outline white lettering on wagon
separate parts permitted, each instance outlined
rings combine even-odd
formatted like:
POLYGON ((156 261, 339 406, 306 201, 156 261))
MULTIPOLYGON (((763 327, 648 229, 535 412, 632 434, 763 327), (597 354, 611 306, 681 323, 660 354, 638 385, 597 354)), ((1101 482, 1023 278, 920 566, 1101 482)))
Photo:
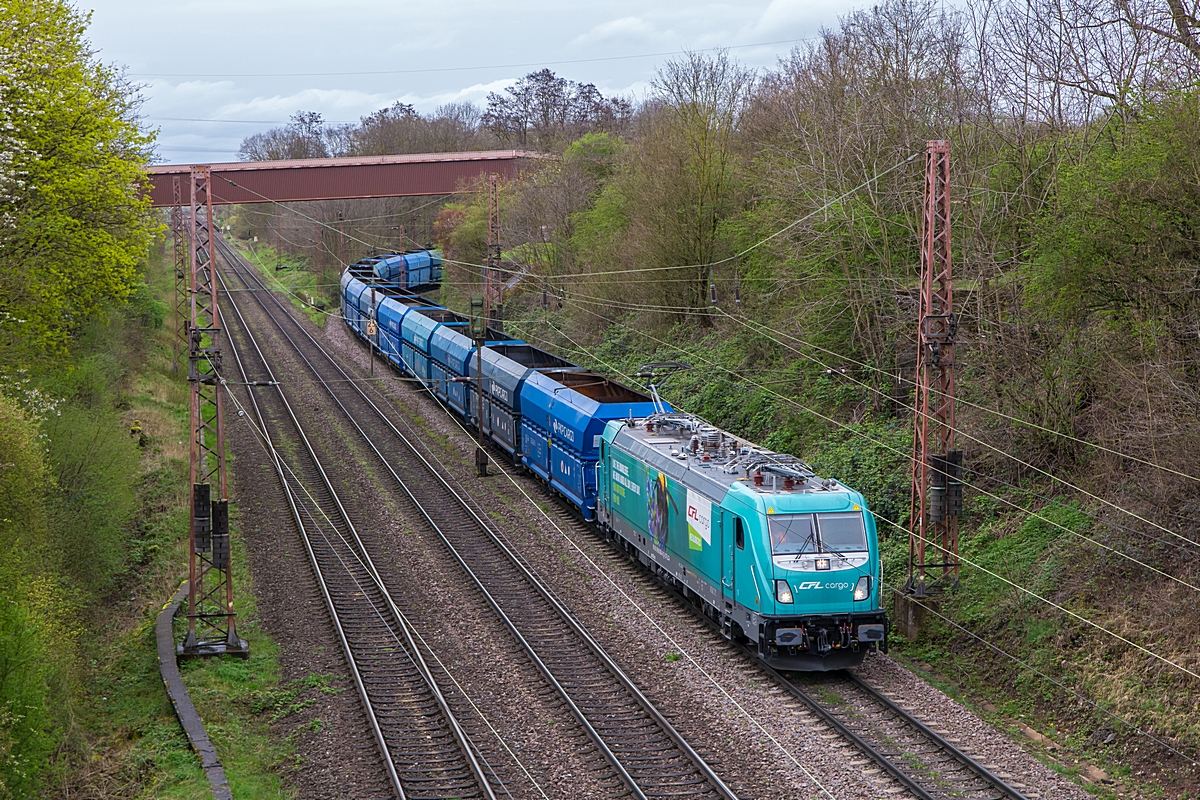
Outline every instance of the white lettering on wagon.
POLYGON ((575 442, 575 431, 568 426, 556 419, 552 421, 552 432, 573 443, 575 442))
POLYGON ((494 396, 506 403, 510 403, 510 395, 509 391, 492 380, 489 385, 489 392, 494 396))

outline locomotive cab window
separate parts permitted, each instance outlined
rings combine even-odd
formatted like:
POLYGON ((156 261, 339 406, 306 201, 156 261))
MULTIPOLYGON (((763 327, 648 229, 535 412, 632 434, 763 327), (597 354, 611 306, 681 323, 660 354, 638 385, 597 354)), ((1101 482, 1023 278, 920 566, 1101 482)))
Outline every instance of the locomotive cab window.
POLYGON ((775 514, 767 516, 773 555, 785 555, 817 552, 818 548, 815 529, 812 515, 775 514))
POLYGON ((848 513, 821 514, 817 517, 822 551, 835 553, 860 552, 868 550, 862 514, 858 512, 848 513))
POLYGON ((745 543, 744 538, 744 526, 743 521, 740 517, 734 516, 735 536, 735 541, 737 549, 744 549, 745 543))

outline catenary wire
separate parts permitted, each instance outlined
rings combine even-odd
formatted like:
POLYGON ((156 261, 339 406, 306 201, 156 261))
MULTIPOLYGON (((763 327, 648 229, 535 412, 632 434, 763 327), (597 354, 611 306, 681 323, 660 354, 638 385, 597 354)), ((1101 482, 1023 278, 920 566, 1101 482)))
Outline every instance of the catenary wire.
MULTIPOLYGON (((1199 674, 1068 609, 960 555, 950 554, 967 564, 1060 611, 1134 648, 1143 653, 1192 677, 1200 679, 1199 674)), ((910 453, 904 453, 885 443, 874 439, 865 433, 776 392, 768 390, 769 394, 812 415, 844 429, 876 445, 905 457, 911 457, 910 453)), ((711 366, 729 373, 754 386, 758 384, 723 366, 700 356, 703 360, 711 366)), ((635 332, 685 354, 685 349, 658 338, 644 331, 635 332)), ((926 544, 949 554, 947 550, 932 540, 921 537, 926 544)), ((571 304, 603 320, 599 314, 576 304, 571 304)), ((630 332, 634 331, 621 323, 614 322, 630 332)))
MULTIPOLYGON (((960 430, 960 435, 1016 462, 1026 468, 1040 474, 1098 502, 1158 529, 1191 545, 1200 544, 1194 540, 1108 500, 1000 449, 989 443, 960 430)), ((682 311, 694 313, 711 314, 710 308, 648 306, 608 300, 574 292, 572 296, 589 305, 598 305, 604 307, 615 307, 633 311, 682 311)), ((830 365, 769 335, 782 333, 757 322, 746 322, 718 307, 716 312, 740 325, 768 338, 775 343, 812 361, 827 370, 832 369, 830 365)), ((847 379, 889 400, 895 399, 873 386, 846 374, 847 379)), ((854 363, 853 359, 844 359, 834 351, 822 347, 821 350, 847 362, 854 363)), ((915 407, 900 402, 904 409, 916 413, 915 407)), ((1007 503, 1008 502, 979 488, 982 493, 1007 503)), ((1147 534, 1134 530, 1142 536, 1147 534)), ((1149 537, 1158 541, 1157 537, 1149 537)))
MULTIPOLYGON (((652 267, 643 267, 621 270, 599 271, 584 273, 571 273, 555 276, 555 278, 587 277, 616 274, 624 275, 634 273, 658 272, 682 269, 702 269, 714 267, 736 260, 826 210, 842 200, 906 165, 921 155, 922 151, 914 153, 905 159, 877 173, 853 188, 827 202, 823 205, 774 232, 735 254, 715 261, 693 264, 652 267)), ((448 263, 478 268, 486 268, 486 265, 443 258, 448 263)))
MULTIPOLYGON (((265 438, 265 432, 260 433, 247 411, 238 401, 231 389, 221 381, 235 407, 239 412, 239 417, 245 419, 251 427, 256 438, 264 440, 258 442, 270 459, 274 462, 283 465, 309 501, 320 513, 330 528, 337 532, 338 536, 354 556, 354 560, 366 571, 371 580, 383 593, 384 597, 388 599, 388 606, 400 620, 402 625, 407 627, 410 632, 421 638, 411 623, 390 598, 390 594, 379 579, 374 575, 374 571, 365 564, 355 548, 348 542, 312 495, 278 452, 269 438, 265 438)), ((364 593, 362 585, 322 529, 318 527, 317 529, 329 550, 333 555, 362 595, 380 621, 396 643, 403 649, 404 646, 392 625, 385 619, 382 613, 372 600, 364 593)), ((498 735, 490 722, 475 705, 470 696, 463 692, 464 697, 480 715, 484 722, 494 734, 498 735)), ((478 753, 494 777, 499 778, 494 769, 481 752, 478 753)), ((429 650, 431 655, 437 660, 436 654, 422 638, 422 642, 429 650)), ((447 675, 462 692, 462 689, 452 675, 447 670, 447 675)), ((305 515, 313 520, 311 509, 305 508, 305 515)), ((472 746, 479 752, 478 745, 471 741, 472 746)), ((505 789, 505 793, 511 795, 505 785, 501 782, 505 789)), ((439 665, 445 670, 444 665, 438 660, 439 665)), ((534 786, 540 790, 539 786, 534 781, 534 786)), ((532 778, 526 771, 527 776, 532 782, 532 778)))
MULTIPOLYGON (((920 605, 968 635, 1023 667, 1050 682, 1142 735, 1147 737, 1193 764, 1200 764, 1190 757, 1146 731, 1131 723, 1043 673, 1020 659, 1012 655, 980 636, 972 632, 928 606, 915 601, 920 605)), ((547 320, 546 325, 561 335, 576 348, 587 355, 594 361, 607 367, 619 375, 623 375, 623 371, 598 356, 565 333, 547 320)), ((898 523, 883 516, 872 510, 871 514, 898 529, 903 529, 898 523)), ((887 584, 890 588, 895 589, 891 584, 887 584)))
MULTIPOLYGON (((908 600, 918 605, 923 609, 999 654, 1009 659, 1021 667, 1031 672, 1139 734, 1151 740, 1195 766, 1200 766, 1200 763, 1151 733, 1111 711, 1017 657, 937 611, 934 607, 925 604, 910 596, 908 600)), ((895 592, 901 589, 885 581, 885 585, 895 592)))
MULTIPOLYGON (((1200 478, 1176 469, 1149 461, 1069 434, 1054 430, 990 407, 968 401, 957 397, 956 402, 1018 424, 1022 425, 1138 463, 1200 483, 1200 478)), ((879 367, 840 355, 820 345, 802 339, 782 331, 773 331, 784 337, 808 347, 824 352, 861 368, 882 374, 890 378, 897 377, 879 367)), ((901 381, 910 385, 916 385, 914 380, 901 377, 901 381)), ((930 390, 941 394, 940 390, 932 386, 930 390)))
POLYGON ((697 53, 801 43, 815 41, 817 37, 801 38, 690 50, 683 50, 566 60, 470 66, 424 68, 419 69, 343 72, 243 73, 221 74, 187 73, 128 73, 133 77, 160 78, 251 78, 274 77, 333 77, 413 74, 473 71, 604 62, 683 55, 692 52, 697 53))
MULTIPOLYGON (((792 763, 796 765, 821 792, 832 800, 834 796, 773 734, 734 698, 731 693, 704 669, 693 655, 660 626, 658 622, 568 535, 548 513, 525 490, 507 471, 501 468, 501 472, 539 514, 546 519, 571 547, 575 549, 596 571, 601 576, 653 626, 663 638, 675 649, 736 708, 738 712, 767 737, 792 763)), ((437 396, 430 392, 429 397, 434 400, 465 435, 471 436, 457 415, 451 412, 437 396)), ((452 475, 434 452, 428 450, 427 455, 444 470, 446 475, 452 475)), ((400 418, 412 433, 417 433, 402 414, 400 418)), ((380 391, 378 386, 372 385, 372 389, 383 398, 388 397, 380 391)), ((490 462, 500 466, 490 454, 485 452, 490 462)))
MULTIPOLYGON (((877 174, 816 210, 765 238, 738 254, 711 264, 668 267, 640 268, 625 270, 603 271, 552 276, 552 280, 574 277, 583 277, 688 268, 700 268, 719 265, 745 254, 807 220, 845 198, 916 158, 921 153, 915 153, 908 158, 877 174)), ((1157 464, 1151 461, 1123 453, 1117 450, 1042 426, 1000 411, 965 400, 960 400, 963 404, 1020 424, 1161 470, 1200 483, 1200 478, 1176 469, 1157 464)), ((262 198, 287 208, 309 220, 326 227, 330 226, 262 195, 247 189, 262 198)), ((878 367, 847 358, 847 362, 868 369, 890 375, 878 367)), ((486 265, 443 259, 448 263, 484 269, 486 265)), ((663 307, 655 310, 681 311, 694 313, 697 309, 677 307, 663 307)), ((833 353, 817 345, 782 334, 807 346, 833 353)), ((368 246, 375 247, 370 243, 355 239, 368 246)), ((234 186, 238 185, 218 174, 234 186)), ((915 382, 907 380, 911 385, 915 382)))
MULTIPOLYGON (((238 417, 247 422, 257 443, 270 456, 274 456, 296 483, 327 524, 350 550, 354 557, 388 599, 389 605, 393 611, 425 645, 434 659, 454 684, 542 797, 549 800, 548 796, 473 699, 438 656, 434 650, 391 599, 390 594, 379 578, 369 569, 356 549, 351 545, 290 465, 277 451, 266 432, 258 427, 250 413, 240 402, 226 381, 222 379, 221 383, 238 413, 238 417)), ((357 580, 326 538, 325 533, 321 531, 322 537, 356 584, 357 580)), ((380 619, 396 641, 401 644, 394 630, 380 614, 380 619)), ((380 613, 372 604, 373 611, 380 613)))
MULTIPOLYGON (((1064 479, 1059 477, 972 435, 958 430, 959 435, 1017 463, 1021 466, 1040 474, 1096 501, 1193 545, 1199 544, 1196 541, 1145 518, 1137 513, 1090 492, 1064 479)), ((721 309, 717 311, 727 318, 762 335, 779 345, 808 359, 828 370, 830 366, 811 355, 788 345, 769 334, 778 332, 757 323, 747 323, 721 309)), ((847 379, 883 397, 890 396, 871 385, 846 374, 847 379)), ((916 408, 905 403, 899 404, 909 412, 916 413, 916 408)), ((926 419, 934 419, 926 413, 926 419)))
MULTIPOLYGON (((1167 579, 1180 584, 1200 593, 1200 587, 1188 581, 1173 575, 1152 565, 1148 564, 1133 556, 1098 540, 1088 536, 1032 510, 1023 508, 1017 504, 1000 495, 996 494, 965 480, 959 480, 963 485, 1006 505, 1014 509, 1092 544, 1122 558, 1130 561, 1147 570, 1155 573, 1167 579)), ((1009 455, 1000 450, 967 434, 963 433, 962 435, 992 449, 1004 455, 1009 455)), ((809 413, 818 414, 813 410, 807 408, 793 400, 784 398, 788 401, 804 409, 809 413)), ((1161 528, 1165 531, 1179 537, 1185 541, 1192 541, 1187 538, 1163 528, 1161 528)), ((604 306, 608 304, 604 303, 590 302, 585 300, 581 302, 591 305, 599 305, 604 306)), ((1141 517, 1131 512, 1125 512, 1141 520, 1141 517)), ((577 303, 570 303, 578 308, 583 308, 577 303)), ((627 326, 622 325, 618 322, 617 324, 629 331, 627 326)), ((828 368, 828 366, 818 361, 821 366, 828 368)), ((1015 456, 1008 456, 1021 463, 1015 456)), ((775 392, 771 393, 777 396, 784 397, 775 392)), ((874 391, 879 391, 873 387, 867 386, 874 391)), ((830 418, 817 414, 826 420, 830 418)), ((595 312, 589 311, 589 313, 598 316, 595 312)), ((910 410, 916 412, 914 408, 908 407, 910 410)), ((1035 469, 1031 464, 1031 468, 1035 469)), ((681 349, 681 352, 686 352, 681 349)))

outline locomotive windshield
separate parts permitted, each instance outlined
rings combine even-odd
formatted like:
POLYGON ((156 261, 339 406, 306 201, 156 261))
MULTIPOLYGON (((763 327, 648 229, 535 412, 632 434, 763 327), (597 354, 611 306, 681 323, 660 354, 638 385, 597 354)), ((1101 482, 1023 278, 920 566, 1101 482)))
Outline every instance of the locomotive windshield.
POLYGON ((768 515, 769 527, 772 545, 772 552, 778 555, 818 552, 812 515, 768 515))
POLYGON ((860 552, 867 550, 866 534, 861 512, 815 515, 806 515, 775 514, 767 516, 773 555, 781 555, 827 552, 832 553, 860 552))
POLYGON ((855 552, 868 550, 862 513, 857 512, 853 513, 827 514, 818 515, 818 526, 822 550, 826 552, 855 552))

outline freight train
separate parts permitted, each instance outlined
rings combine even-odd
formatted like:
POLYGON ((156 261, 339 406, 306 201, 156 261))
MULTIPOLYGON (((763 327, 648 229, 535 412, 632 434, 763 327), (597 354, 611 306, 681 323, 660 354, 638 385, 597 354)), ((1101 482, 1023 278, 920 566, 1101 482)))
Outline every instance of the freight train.
POLYGON ((350 266, 341 276, 341 314, 355 335, 370 342, 396 369, 420 381, 456 416, 476 427, 510 458, 567 500, 583 518, 702 609, 728 638, 746 642, 772 667, 795 670, 829 670, 855 666, 872 650, 887 651, 889 624, 881 603, 881 565, 875 523, 862 494, 832 479, 820 478, 801 460, 760 447, 646 394, 490 328, 481 359, 466 334, 469 319, 407 290, 407 279, 382 277, 378 261, 367 260, 350 266))

